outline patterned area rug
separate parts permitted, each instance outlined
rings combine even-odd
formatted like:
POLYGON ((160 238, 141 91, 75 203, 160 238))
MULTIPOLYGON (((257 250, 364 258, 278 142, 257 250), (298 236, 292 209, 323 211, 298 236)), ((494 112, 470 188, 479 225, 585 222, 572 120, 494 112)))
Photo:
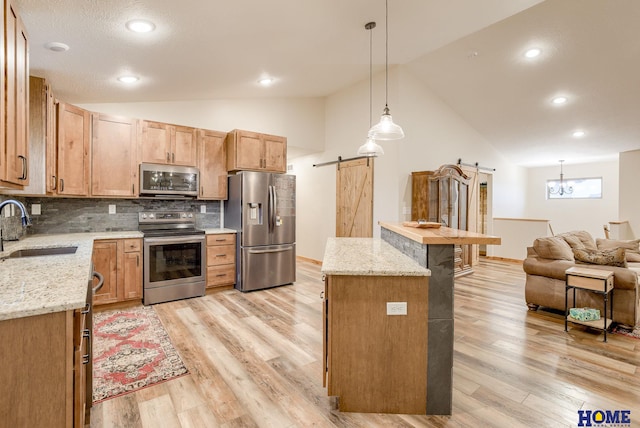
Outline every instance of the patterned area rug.
POLYGON ((102 311, 94 314, 93 369, 93 403, 135 391, 139 389, 189 373, 171 342, 169 337, 153 307, 144 306, 127 309, 102 311))
POLYGON ((636 327, 632 329, 632 328, 619 325, 618 325, 613 328, 612 332, 614 333, 621 334, 639 339, 640 339, 640 326, 636 326, 636 327))

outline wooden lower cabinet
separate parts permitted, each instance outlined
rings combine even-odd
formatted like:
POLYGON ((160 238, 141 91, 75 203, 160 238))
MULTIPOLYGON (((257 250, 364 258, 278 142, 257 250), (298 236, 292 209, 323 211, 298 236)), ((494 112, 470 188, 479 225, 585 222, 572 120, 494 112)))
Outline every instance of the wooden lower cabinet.
POLYGON ((87 317, 90 312, 79 310, 71 310, 22 318, 0 321, 0 361, 2 365, 0 372, 0 427, 51 427, 83 427, 90 422, 87 418, 91 402, 87 402, 87 369, 90 358, 90 349, 87 317))
POLYGON ((236 235, 232 233, 230 234, 211 234, 206 236, 207 252, 207 264, 206 287, 210 288, 231 285, 235 284, 236 264, 236 235))
POLYGON ((134 238, 131 239, 95 240, 93 250, 93 256, 94 270, 102 274, 104 278, 104 283, 102 287, 94 296, 94 305, 106 304, 138 299, 142 299, 142 239, 134 238))
POLYGON ((338 410, 348 412, 426 414, 427 405, 428 293, 428 277, 404 276, 368 276, 328 275, 325 279, 325 296, 323 311, 323 382, 329 396, 338 396, 338 410), (407 310, 407 315, 388 315, 387 302, 405 302, 407 310))

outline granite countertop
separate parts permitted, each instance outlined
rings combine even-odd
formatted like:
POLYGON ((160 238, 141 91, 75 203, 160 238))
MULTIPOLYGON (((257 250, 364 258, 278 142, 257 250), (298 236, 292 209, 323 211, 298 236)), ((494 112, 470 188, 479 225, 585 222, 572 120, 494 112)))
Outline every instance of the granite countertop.
POLYGON ((224 228, 204 228, 205 234, 218 234, 237 233, 237 231, 232 229, 224 228))
POLYGON ((446 227, 434 228, 418 228, 405 226, 401 223, 385 222, 379 222, 380 226, 421 244, 476 244, 497 245, 501 245, 501 238, 489 235, 446 227))
POLYGON ((327 275, 353 275, 376 276, 431 276, 430 270, 422 267, 416 262, 387 243, 379 239, 369 238, 328 238, 325 250, 321 272, 327 275))
POLYGON ((0 252, 0 259, 4 258, 14 251, 29 248, 39 248, 77 246, 76 253, 70 254, 4 259, 0 261, 0 321, 11 319, 82 308, 85 304, 88 283, 91 273, 91 261, 94 239, 116 239, 141 238, 142 234, 137 231, 117 232, 77 233, 69 234, 28 236, 18 241, 5 242, 4 252, 0 252))

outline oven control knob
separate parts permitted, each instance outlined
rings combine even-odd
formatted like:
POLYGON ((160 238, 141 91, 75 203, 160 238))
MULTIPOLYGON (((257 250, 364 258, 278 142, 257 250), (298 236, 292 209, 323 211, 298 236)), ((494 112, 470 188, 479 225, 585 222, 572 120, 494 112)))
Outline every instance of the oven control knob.
POLYGON ((152 213, 153 214, 149 214, 149 218, 152 219, 156 216, 152 213))
POLYGON ((193 218, 193 214, 191 213, 189 213, 188 216, 188 218, 193 218))
POLYGON ((186 213, 182 213, 181 216, 182 218, 186 218, 187 216, 187 214, 186 213))
POLYGON ((148 218, 147 217, 147 215, 145 214, 141 214, 141 218, 144 219, 148 218))

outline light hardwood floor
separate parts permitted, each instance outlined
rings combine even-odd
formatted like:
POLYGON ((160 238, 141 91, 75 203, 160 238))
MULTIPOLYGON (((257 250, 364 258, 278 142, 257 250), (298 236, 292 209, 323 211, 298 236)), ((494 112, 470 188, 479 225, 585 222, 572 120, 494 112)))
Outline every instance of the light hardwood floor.
POLYGON ((319 266, 299 261, 296 285, 245 294, 230 289, 200 298, 162 304, 155 307, 190 372, 187 376, 97 404, 92 411, 92 427, 308 427, 566 427, 578 425, 578 409, 631 410, 631 426, 640 426, 640 340, 612 333, 605 344, 601 333, 573 326, 566 333, 561 315, 541 311, 529 312, 524 302, 524 274, 520 264, 483 260, 473 274, 455 281, 455 322, 453 416, 359 414, 341 413, 333 409, 321 379, 322 328, 320 292, 323 288, 319 266))

